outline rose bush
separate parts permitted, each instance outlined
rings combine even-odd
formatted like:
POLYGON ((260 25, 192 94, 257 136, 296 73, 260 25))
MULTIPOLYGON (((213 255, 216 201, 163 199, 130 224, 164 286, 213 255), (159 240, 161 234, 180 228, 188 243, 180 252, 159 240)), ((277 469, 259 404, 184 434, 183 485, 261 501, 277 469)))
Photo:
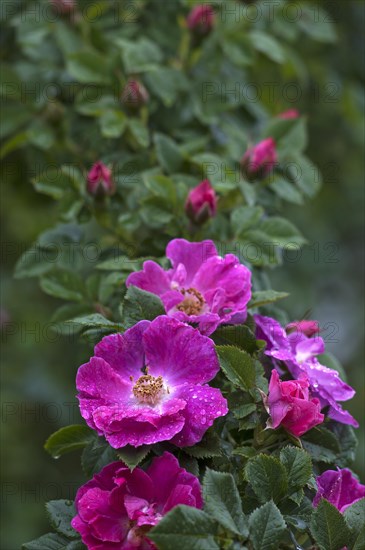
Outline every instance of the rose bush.
MULTIPOLYGON (((19 123, 5 129, 3 155, 9 155, 26 145, 42 162, 32 182, 36 190, 57 200, 59 223, 41 234, 34 246, 18 259, 16 277, 38 276, 43 292, 64 302, 52 318, 61 332, 72 330, 94 346, 80 367, 75 357, 76 383, 81 414, 87 423, 63 427, 48 438, 45 448, 54 457, 82 448, 82 465, 88 480, 75 495, 75 503, 54 500, 46 505, 55 531, 23 546, 25 550, 84 549, 180 548, 272 550, 289 548, 360 549, 363 528, 358 519, 364 504, 363 487, 349 470, 355 453, 357 420, 338 403, 352 398, 355 391, 327 360, 318 322, 289 320, 276 303, 287 295, 271 289, 269 270, 283 262, 283 252, 306 241, 297 227, 281 215, 286 201, 302 204, 320 188, 318 171, 304 153, 307 145, 306 120, 293 105, 250 102, 237 85, 264 82, 255 67, 259 58, 281 82, 291 73, 299 81, 305 77, 305 64, 298 61, 298 46, 306 35, 321 40, 308 21, 313 14, 310 5, 301 2, 301 15, 285 35, 285 1, 273 7, 278 24, 273 26, 270 6, 264 4, 258 22, 251 2, 217 2, 213 6, 187 1, 140 0, 133 3, 53 0, 34 28, 30 13, 34 7, 20 1, 11 18, 11 36, 23 51, 19 63, 6 67, 10 81, 18 86, 20 69, 39 64, 39 82, 50 95, 24 102, 8 88, 3 91, 19 123), (42 59, 35 37, 43 37, 48 54, 42 59), (98 254, 91 259, 84 251, 95 242, 98 254)), ((322 30, 328 41, 336 39, 333 25, 324 21, 322 30)), ((45 2, 34 2, 41 11, 45 2)))

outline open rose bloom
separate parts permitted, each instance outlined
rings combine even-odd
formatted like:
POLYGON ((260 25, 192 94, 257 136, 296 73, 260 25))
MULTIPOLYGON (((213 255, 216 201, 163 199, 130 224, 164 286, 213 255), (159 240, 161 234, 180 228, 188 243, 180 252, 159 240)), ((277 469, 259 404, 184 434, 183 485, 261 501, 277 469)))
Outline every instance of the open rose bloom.
POLYGON ((305 376, 298 380, 281 381, 277 371, 273 370, 271 376, 268 398, 266 404, 270 417, 268 427, 275 429, 282 425, 289 432, 298 438, 313 427, 323 422, 324 416, 320 411, 320 401, 316 398, 311 398, 309 392, 309 383, 305 376))
POLYGON ((316 356, 323 353, 325 348, 323 339, 319 337, 310 338, 300 331, 295 331, 287 334, 277 321, 269 317, 255 315, 256 331, 256 337, 263 340, 268 344, 264 353, 272 358, 276 367, 280 371, 280 362, 284 363, 293 377, 297 379, 304 374, 309 382, 312 395, 318 398, 321 404, 321 409, 328 407, 328 417, 339 422, 357 427, 358 423, 348 411, 343 410, 339 402, 351 399, 356 391, 340 379, 338 372, 320 364, 316 356))
POLYGON ((77 515, 72 521, 72 527, 81 534, 82 540, 89 550, 148 550, 156 547, 147 538, 149 530, 157 524, 168 511, 180 504, 202 509, 202 500, 200 484, 197 478, 180 467, 178 461, 172 454, 166 452, 161 456, 154 459, 146 472, 137 467, 132 472, 121 462, 114 462, 106 467, 78 490, 75 502, 77 515))
POLYGON ((191 327, 169 317, 161 316, 152 321, 142 321, 122 334, 113 334, 105 337, 95 347, 95 355, 78 370, 76 382, 81 413, 90 427, 105 437, 112 447, 120 448, 128 444, 137 446, 165 441, 170 441, 178 446, 191 446, 200 441, 206 431, 218 417, 225 415, 228 411, 226 401, 218 389, 210 387, 207 383, 214 378, 219 369, 219 365, 213 342, 191 327))
POLYGON ((336 470, 328 470, 316 478, 318 490, 312 505, 317 506, 322 498, 326 499, 338 509, 342 513, 350 506, 365 496, 365 485, 363 485, 354 477, 349 469, 338 469, 336 470))
POLYGON ((208 335, 214 332, 218 326, 224 323, 231 324, 239 324, 245 321, 247 314, 247 305, 251 297, 251 273, 239 260, 234 254, 227 254, 224 258, 218 255, 217 249, 212 241, 208 240, 197 243, 192 243, 182 239, 174 239, 167 245, 166 256, 171 260, 172 268, 166 271, 153 261, 146 261, 143 266, 143 271, 130 274, 126 282, 127 286, 133 285, 157 295, 162 299, 167 315, 184 322, 198 324, 200 332, 208 335))

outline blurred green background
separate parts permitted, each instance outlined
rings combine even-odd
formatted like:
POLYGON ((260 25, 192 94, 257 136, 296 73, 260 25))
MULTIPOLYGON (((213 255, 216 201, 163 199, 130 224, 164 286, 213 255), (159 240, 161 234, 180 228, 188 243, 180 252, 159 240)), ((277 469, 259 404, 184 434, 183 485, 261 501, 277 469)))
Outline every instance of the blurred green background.
MULTIPOLYGON (((323 3, 336 23, 339 36, 338 44, 305 43, 302 52, 309 68, 313 87, 304 91, 297 103, 286 105, 298 109, 309 118, 309 144, 308 155, 319 167, 323 174, 324 184, 318 196, 304 206, 285 205, 285 216, 295 222, 307 238, 309 243, 297 257, 288 257, 284 265, 272 272, 273 289, 292 292, 284 306, 293 320, 305 316, 319 320, 329 350, 338 357, 346 369, 349 383, 357 389, 356 397, 344 406, 363 424, 357 434, 360 441, 355 468, 360 473, 364 465, 364 418, 363 295, 364 265, 363 261, 364 137, 364 2, 339 0, 323 3)), ((57 220, 54 202, 38 194, 33 189, 23 156, 14 152, 3 164, 1 178, 2 257, 1 277, 2 365, 2 536, 1 549, 11 550, 49 530, 44 511, 44 501, 55 498, 73 498, 76 489, 84 480, 77 455, 69 455, 57 461, 50 458, 43 449, 45 438, 59 427, 80 420, 76 404, 74 381, 76 369, 87 357, 89 346, 75 339, 53 334, 49 329, 51 315, 61 302, 42 293, 35 279, 13 280, 12 275, 15 261, 31 244, 40 232, 57 220)))

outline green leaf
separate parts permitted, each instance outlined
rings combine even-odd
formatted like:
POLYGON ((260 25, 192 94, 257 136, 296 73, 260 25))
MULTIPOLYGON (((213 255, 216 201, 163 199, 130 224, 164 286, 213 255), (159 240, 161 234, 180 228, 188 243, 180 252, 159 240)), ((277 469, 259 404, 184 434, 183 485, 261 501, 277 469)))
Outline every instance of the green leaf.
POLYGON ((87 444, 83 451, 81 459, 82 468, 87 476, 90 477, 94 474, 99 472, 106 465, 116 460, 116 452, 103 438, 95 438, 87 444))
POLYGON ((116 41, 117 46, 121 49, 123 62, 126 72, 136 74, 134 73, 150 71, 155 69, 157 64, 162 60, 162 52, 157 44, 146 38, 141 38, 132 42, 123 38, 118 38, 116 41))
POLYGON ((198 458, 203 458, 220 457, 222 454, 219 437, 213 432, 209 429, 198 444, 190 447, 184 447, 184 452, 193 457, 198 458))
POLYGON ((221 368, 231 383, 246 390, 252 389, 255 384, 256 374, 254 361, 250 355, 246 352, 233 346, 216 346, 221 368))
POLYGON ((362 498, 344 511, 344 516, 346 523, 349 528, 351 532, 351 542, 346 545, 352 550, 360 550, 365 548, 365 525, 364 521, 365 515, 365 498, 362 498))
POLYGON ((101 130, 103 137, 110 138, 119 138, 124 132, 127 126, 127 119, 125 115, 122 111, 116 109, 112 110, 111 109, 105 111, 101 116, 99 120, 100 124, 101 130))
POLYGON ((148 129, 141 121, 135 118, 133 118, 128 121, 128 125, 129 129, 137 144, 143 148, 148 147, 150 141, 148 129))
POLYGON ((156 133, 154 137, 154 140, 156 148, 156 152, 158 160, 162 168, 168 173, 172 173, 176 172, 181 168, 183 161, 183 157, 177 144, 169 137, 162 134, 156 133))
POLYGON ((111 80, 108 63, 106 61, 105 56, 95 51, 82 51, 69 54, 67 57, 67 69, 71 76, 78 82, 89 84, 93 83, 96 84, 106 85, 111 83, 111 80))
POLYGON ((287 446, 280 451, 280 462, 284 465, 287 472, 289 493, 297 491, 306 485, 309 481, 312 475, 312 465, 310 455, 300 448, 292 446, 287 446))
POLYGON ((268 34, 262 31, 255 30, 250 32, 249 35, 252 44, 255 49, 260 52, 267 56, 268 58, 277 63, 283 63, 285 60, 284 50, 278 41, 274 38, 268 34))
POLYGON ((176 100, 178 93, 189 88, 189 82, 182 71, 176 69, 165 67, 159 67, 154 70, 146 74, 146 82, 149 90, 151 90, 155 95, 161 99, 165 106, 169 107, 173 105, 176 100))
POLYGON ((280 217, 271 217, 262 221, 259 227, 259 230, 266 234, 271 242, 280 247, 289 246, 292 244, 304 244, 305 240, 297 228, 292 223, 285 219, 280 217))
POLYGON ((258 224, 263 214, 263 209, 258 206, 254 207, 248 206, 241 206, 232 211, 231 220, 232 228, 234 232, 235 236, 239 236, 243 232, 258 224))
POLYGON ((136 448, 128 445, 119 450, 118 448, 117 454, 119 459, 121 460, 132 470, 145 459, 151 450, 151 445, 143 445, 136 448))
POLYGON ((350 532, 343 516, 336 508, 325 499, 321 499, 320 503, 313 513, 311 518, 310 529, 312 534, 319 546, 320 550, 339 550, 346 546, 350 538, 350 532))
POLYGON ((286 525, 283 517, 276 505, 271 501, 253 511, 249 519, 250 539, 253 545, 253 550, 277 550, 282 537, 286 529, 286 525))
POLYGON ((289 202, 300 205, 303 204, 303 199, 301 193, 290 183, 284 179, 277 179, 270 183, 269 187, 275 192, 277 196, 286 201, 289 202))
POLYGON ((84 284, 82 279, 76 272, 61 270, 49 273, 40 279, 40 286, 45 293, 61 299, 80 302, 84 297, 84 284))
POLYGON ((289 161, 287 171, 288 175, 299 188, 303 194, 311 198, 315 196, 321 187, 322 181, 322 177, 319 168, 306 157, 298 153, 292 157, 293 167, 289 161))
POLYGON ((46 509, 49 516, 52 527, 58 532, 63 535, 69 538, 78 538, 79 534, 71 527, 71 520, 75 517, 76 513, 75 507, 73 501, 67 500, 52 500, 46 503, 46 509))
POLYGON ((252 296, 250 301, 247 308, 261 307, 260 306, 275 302, 285 298, 290 295, 285 292, 279 292, 272 290, 266 290, 264 291, 258 291, 252 292, 252 296))
POLYGON ((53 533, 49 533, 37 539, 23 545, 21 550, 84 550, 85 548, 81 541, 72 541, 58 534, 53 533))
POLYGON ((342 468, 350 465, 354 462, 356 454, 356 450, 358 445, 358 441, 353 427, 349 425, 343 424, 338 422, 334 422, 331 427, 335 438, 339 445, 340 449, 337 455, 335 463, 342 468))
POLYGON ((219 546, 214 539, 217 529, 216 521, 204 512, 195 508, 183 505, 179 505, 171 510, 149 533, 148 536, 158 546, 159 550, 173 550, 178 548, 180 550, 219 550, 219 546))
POLYGON ((29 277, 39 276, 53 269, 55 264, 54 260, 57 256, 57 252, 38 245, 34 245, 22 254, 18 260, 15 267, 15 278, 19 279, 29 277))
POLYGON ((301 439, 303 447, 311 456, 313 461, 320 461, 328 463, 337 463, 337 458, 340 450, 339 443, 335 435, 329 430, 323 427, 315 427, 304 435, 301 439))
POLYGON ((238 492, 236 484, 232 475, 228 473, 217 472, 207 468, 203 482, 203 496, 205 504, 205 511, 226 529, 239 535, 248 536, 248 524, 242 510, 242 505, 240 496, 238 492))
POLYGON ((60 199, 64 196, 66 192, 73 189, 73 185, 70 177, 62 171, 58 169, 51 169, 46 172, 32 179, 33 184, 35 189, 39 192, 43 193, 55 199, 60 199))
POLYGON ((95 438, 95 432, 88 427, 83 425, 70 425, 60 429, 51 435, 45 443, 45 450, 51 454, 53 458, 58 458, 62 455, 83 448, 91 441, 95 438))
POLYGON ((298 20, 298 26, 307 34, 312 38, 321 42, 331 43, 335 42, 337 38, 336 29, 333 20, 333 16, 330 15, 318 5, 313 5, 311 6, 303 4, 301 7, 301 16, 298 20))
POLYGON ((226 345, 232 345, 242 349, 251 355, 261 350, 265 344, 262 340, 257 340, 254 334, 247 325, 228 325, 226 326, 222 326, 217 329, 212 337, 217 344, 226 345))
POLYGON ((102 315, 98 313, 93 314, 74 318, 66 321, 68 323, 82 326, 83 327, 88 327, 100 329, 107 329, 116 331, 120 331, 123 328, 121 324, 115 323, 107 319, 102 315))
POLYGON ((285 466, 277 459, 272 456, 261 454, 249 461, 246 466, 246 477, 252 487, 260 502, 263 503, 271 499, 278 503, 286 494, 288 489, 288 479, 285 466))
POLYGON ((145 291, 133 286, 130 286, 127 291, 123 304, 123 325, 126 327, 130 327, 142 320, 152 320, 161 315, 165 315, 165 310, 159 297, 152 293, 145 291))
POLYGON ((158 175, 146 174, 143 179, 147 188, 155 195, 164 199, 171 207, 171 203, 174 203, 176 199, 176 190, 175 185, 173 181, 167 177, 162 175, 158 175))

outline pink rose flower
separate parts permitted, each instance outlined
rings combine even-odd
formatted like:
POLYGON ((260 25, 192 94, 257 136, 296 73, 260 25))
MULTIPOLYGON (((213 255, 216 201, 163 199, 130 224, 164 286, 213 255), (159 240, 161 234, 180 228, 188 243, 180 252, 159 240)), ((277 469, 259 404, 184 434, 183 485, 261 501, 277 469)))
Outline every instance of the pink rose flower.
POLYGON ((199 35, 203 36, 209 34, 213 28, 215 19, 214 9, 209 5, 204 5, 198 5, 193 8, 189 14, 187 18, 187 25, 190 30, 199 35))
POLYGON ((351 399, 355 394, 355 390, 341 379, 338 372, 323 365, 317 360, 317 355, 324 353, 325 347, 323 339, 318 336, 309 338, 305 333, 298 331, 287 333, 275 319, 259 315, 254 315, 256 327, 256 337, 267 342, 265 354, 271 357, 274 365, 279 371, 283 362, 293 377, 297 379, 301 374, 305 374, 309 381, 312 395, 319 398, 321 404, 321 408, 328 407, 327 416, 336 421, 358 427, 358 423, 349 412, 343 409, 339 402, 351 399))
POLYGON ((273 169, 277 161, 276 145, 274 139, 270 137, 260 142, 256 145, 248 149, 241 160, 241 165, 242 171, 248 180, 252 180, 266 177, 273 169))
POLYGON ((247 316, 247 305, 251 297, 251 274, 248 268, 240 263, 239 259, 232 254, 227 254, 224 258, 220 256, 213 242, 209 240, 191 243, 183 239, 174 239, 167 245, 166 254, 172 264, 172 268, 165 271, 156 263, 152 261, 146 261, 143 265, 143 270, 130 274, 126 281, 127 286, 132 285, 158 295, 163 303, 167 314, 181 321, 188 323, 198 324, 200 332, 208 335, 213 333, 220 324, 240 324, 244 322, 247 316))
POLYGON ((75 502, 77 513, 71 523, 72 527, 80 533, 83 542, 89 550, 149 550, 157 548, 148 538, 148 531, 158 523, 166 513, 176 506, 182 504, 201 509, 203 504, 199 479, 179 466, 177 459, 166 451, 162 456, 154 458, 149 468, 145 471, 137 467, 132 472, 121 462, 114 462, 105 467, 88 482, 78 490, 75 502))
POLYGON ((209 180, 204 180, 189 192, 185 205, 185 211, 187 215, 192 222, 198 225, 203 223, 212 217, 216 215, 217 205, 217 199, 215 191, 209 180))
POLYGON ((296 109, 289 109, 277 115, 278 118, 283 119, 295 119, 300 117, 300 112, 296 109))
POLYGON ((106 335, 95 347, 94 354, 90 361, 79 368, 76 379, 81 414, 89 426, 105 437, 112 447, 121 448, 128 444, 136 447, 168 440, 179 447, 191 446, 200 441, 206 431, 218 417, 226 415, 229 410, 220 390, 209 386, 208 382, 214 378, 220 368, 213 341, 189 326, 167 316, 161 316, 152 321, 141 321, 123 334, 106 335))
POLYGON ((112 174, 110 169, 104 164, 100 161, 97 161, 92 167, 88 174, 87 181, 87 189, 88 193, 94 196, 101 197, 114 194, 115 190, 115 185, 112 179, 112 174))
POLYGON ((131 108, 137 109, 147 103, 149 99, 149 94, 147 90, 142 83, 138 81, 133 79, 129 79, 124 88, 122 94, 121 99, 123 104, 131 108))
POLYGON ((302 320, 300 321, 295 321, 288 324, 285 328, 287 334, 293 333, 297 332, 305 335, 309 338, 319 333, 320 330, 318 321, 312 320, 302 320))
POLYGON ((333 470, 328 470, 316 478, 318 490, 312 504, 316 507, 322 498, 326 499, 338 509, 342 513, 350 506, 365 496, 365 485, 363 485, 354 477, 349 469, 339 469, 338 467, 337 471, 333 470))
POLYGON ((324 416, 320 411, 320 404, 319 399, 315 398, 312 399, 309 395, 309 382, 305 376, 298 380, 286 381, 281 381, 277 371, 273 370, 271 376, 269 387, 269 392, 266 404, 271 418, 268 423, 268 427, 275 429, 281 425, 289 432, 298 438, 315 426, 323 422, 324 416))

